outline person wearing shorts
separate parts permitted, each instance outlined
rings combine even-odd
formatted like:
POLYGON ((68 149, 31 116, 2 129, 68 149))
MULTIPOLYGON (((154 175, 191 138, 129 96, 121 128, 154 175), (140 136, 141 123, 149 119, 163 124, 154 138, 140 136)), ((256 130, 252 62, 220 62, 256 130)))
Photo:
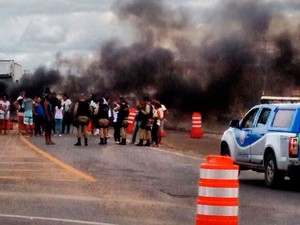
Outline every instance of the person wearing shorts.
POLYGON ((13 104, 16 109, 17 109, 18 115, 18 126, 19 134, 21 134, 23 129, 24 129, 24 108, 22 108, 22 104, 24 99, 25 93, 25 91, 21 91, 18 97, 14 103, 13 104))
POLYGON ((49 92, 49 94, 45 96, 45 101, 44 99, 43 107, 45 115, 45 122, 44 120, 45 128, 45 144, 48 145, 53 145, 56 143, 52 142, 52 127, 54 118, 53 113, 52 106, 50 102, 51 95, 49 92))
POLYGON ((33 135, 33 100, 25 94, 25 97, 23 101, 22 106, 24 109, 24 118, 25 132, 25 136, 33 135))
POLYGON ((105 144, 107 144, 108 127, 109 123, 109 106, 105 99, 103 98, 101 98, 99 102, 99 107, 96 109, 99 111, 95 111, 95 113, 97 116, 99 127, 100 145, 105 144))
POLYGON ((8 121, 10 118, 10 102, 8 101, 8 97, 5 93, 2 97, 2 99, 0 101, 0 134, 2 134, 2 128, 5 135, 7 134, 7 127, 8 121))
POLYGON ((83 135, 84 139, 84 145, 87 146, 88 146, 88 137, 87 128, 89 121, 90 116, 92 111, 91 107, 88 101, 87 101, 84 93, 81 93, 79 97, 79 101, 75 104, 74 111, 74 117, 78 123, 77 132, 77 141, 75 144, 75 146, 81 146, 81 138, 83 135))

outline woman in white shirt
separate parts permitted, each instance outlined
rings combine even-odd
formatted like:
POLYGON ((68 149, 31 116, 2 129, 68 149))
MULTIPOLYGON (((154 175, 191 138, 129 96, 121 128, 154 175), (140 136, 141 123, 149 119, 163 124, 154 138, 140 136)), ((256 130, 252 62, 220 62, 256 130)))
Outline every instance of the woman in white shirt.
POLYGON ((62 133, 62 125, 64 110, 60 103, 59 105, 55 107, 55 116, 54 114, 55 122, 55 133, 59 135, 59 136, 63 136, 61 135, 62 133))
POLYGON ((2 134, 2 129, 3 129, 5 136, 7 133, 7 127, 8 121, 10 118, 10 102, 8 101, 8 97, 5 93, 2 97, 2 100, 0 100, 0 134, 2 134))
POLYGON ((72 117, 71 113, 72 107, 72 102, 67 94, 63 94, 63 98, 61 104, 63 108, 64 114, 63 113, 62 130, 62 134, 67 133, 67 135, 70 131, 70 126, 72 122, 72 117), (66 132, 65 131, 66 128, 66 132))

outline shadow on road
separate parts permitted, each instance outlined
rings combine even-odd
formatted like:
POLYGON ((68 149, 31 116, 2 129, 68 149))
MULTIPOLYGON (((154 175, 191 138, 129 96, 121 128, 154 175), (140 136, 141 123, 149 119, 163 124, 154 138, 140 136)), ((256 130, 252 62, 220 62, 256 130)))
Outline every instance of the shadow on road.
MULTIPOLYGON (((277 187, 273 189, 276 190, 291 192, 295 192, 300 193, 300 185, 296 185, 291 182, 290 180, 286 179, 277 187)), ((242 179, 240 180, 239 181, 240 185, 245 185, 249 187, 262 188, 267 189, 269 188, 265 186, 264 180, 260 179, 242 179)))

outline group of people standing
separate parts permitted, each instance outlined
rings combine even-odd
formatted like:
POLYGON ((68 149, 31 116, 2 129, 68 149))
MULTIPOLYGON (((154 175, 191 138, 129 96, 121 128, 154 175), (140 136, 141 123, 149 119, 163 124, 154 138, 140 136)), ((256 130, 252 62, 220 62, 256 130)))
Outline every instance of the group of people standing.
POLYGON ((166 107, 157 100, 153 100, 151 101, 149 97, 144 97, 142 102, 137 101, 137 106, 138 112, 135 118, 135 122, 133 134, 132 139, 132 143, 133 145, 138 137, 139 142, 135 146, 150 146, 151 144, 156 147, 157 147, 161 144, 162 136, 164 129, 164 120, 167 111, 166 107))
MULTIPOLYGON (((84 94, 81 94, 77 103, 75 104, 74 109, 75 126, 77 126, 77 139, 76 146, 82 146, 82 137, 84 140, 84 145, 88 146, 88 135, 87 128, 90 122, 92 125, 92 133, 99 135, 100 139, 99 145, 103 145, 107 144, 108 134, 108 128, 111 121, 113 122, 114 132, 114 139, 117 144, 122 145, 126 145, 128 119, 130 108, 129 103, 122 97, 121 97, 111 105, 109 97, 105 97, 97 98, 93 95, 89 101, 87 101, 84 94)), ((166 114, 166 107, 156 100, 151 101, 149 97, 144 97, 143 101, 138 101, 136 105, 138 111, 135 118, 134 128, 131 143, 137 146, 150 146, 152 145, 158 147, 161 142, 163 129, 164 129, 163 124, 164 118, 166 114), (138 137, 139 142, 135 143, 138 137)))
MULTIPOLYGON (((63 94, 60 99, 55 93, 51 93, 49 89, 46 89, 42 96, 37 96, 33 99, 28 96, 25 91, 21 91, 18 97, 12 104, 17 111, 18 119, 19 134, 24 134, 25 136, 40 135, 45 135, 45 145, 51 145, 55 144, 52 140, 52 134, 59 136, 70 133, 71 125, 77 128, 77 141, 74 146, 88 145, 88 126, 91 125, 92 133, 100 137, 99 145, 105 145, 109 136, 108 131, 109 125, 112 124, 114 129, 114 138, 115 142, 121 145, 126 145, 128 119, 130 107, 128 102, 122 97, 110 104, 110 97, 98 97, 93 95, 88 100, 83 92, 80 94, 77 102, 73 103, 67 94, 63 94), (84 142, 82 143, 82 137, 84 142)), ((166 108, 156 100, 151 101, 149 97, 144 97, 143 101, 138 101, 136 105, 138 111, 135 118, 134 128, 131 143, 137 146, 159 146, 162 137, 163 123, 166 108), (137 138, 139 143, 135 143, 137 138)), ((7 95, 5 94, 0 97, 0 135, 4 130, 4 134, 7 134, 7 123, 10 118, 10 112, 11 106, 7 95)))
POLYGON ((41 96, 37 96, 33 99, 27 95, 25 91, 21 91, 17 99, 13 103, 13 104, 17 111, 18 117, 18 124, 19 134, 23 134, 24 129, 24 136, 41 135, 45 135, 45 140, 47 145, 53 145, 54 143, 51 138, 52 134, 61 136, 65 131, 66 127, 66 133, 70 132, 71 121, 71 116, 70 112, 72 103, 67 94, 63 94, 61 101, 57 98, 56 93, 52 93, 46 89, 45 93, 41 96))

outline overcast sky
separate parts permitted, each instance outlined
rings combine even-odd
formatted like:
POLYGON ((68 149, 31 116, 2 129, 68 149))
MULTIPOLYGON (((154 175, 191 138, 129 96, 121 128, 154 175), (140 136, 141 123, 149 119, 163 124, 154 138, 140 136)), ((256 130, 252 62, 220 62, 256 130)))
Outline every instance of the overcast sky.
MULTIPOLYGON (((61 52, 63 56, 70 57, 73 55, 80 55, 84 57, 91 57, 98 52, 101 45, 104 41, 117 36, 125 42, 130 41, 132 33, 129 26, 118 20, 112 9, 112 4, 117 4, 117 0, 0 0, 0 15, 1 19, 0 34, 0 59, 12 59, 23 66, 23 69, 27 69, 34 71, 38 66, 42 65, 51 66, 54 62, 56 53, 61 52)), ((193 8, 198 5, 202 0, 184 1, 184 7, 193 8)), ((181 5, 182 0, 170 0, 168 3, 177 7, 181 5)), ((203 4, 203 8, 207 4, 203 4)))
MULTIPOLYGON (((56 53, 61 52, 62 56, 70 57, 78 55, 85 57, 92 57, 98 53, 102 43, 110 38, 117 37, 121 39, 125 42, 129 42, 132 38, 133 33, 130 27, 122 21, 118 20, 112 9, 113 4, 118 4, 118 0, 0 0, 0 15, 1 19, 0 34, 0 59, 12 59, 23 66, 23 69, 27 69, 34 71, 38 66, 43 65, 50 67, 55 60, 56 53)), ((205 8, 212 7, 219 0, 164 0, 171 7, 182 7, 191 11, 197 18, 205 8)), ((293 2, 299 1, 287 0, 293 2)))
POLYGON ((22 68, 33 70, 40 65, 50 66, 55 59, 56 52, 60 52, 64 55, 69 56, 76 54, 91 56, 104 39, 120 34, 120 26, 111 11, 111 0, 20 0, 0 0, 1 32, 0 41, 0 59, 13 59, 24 67, 22 68))

